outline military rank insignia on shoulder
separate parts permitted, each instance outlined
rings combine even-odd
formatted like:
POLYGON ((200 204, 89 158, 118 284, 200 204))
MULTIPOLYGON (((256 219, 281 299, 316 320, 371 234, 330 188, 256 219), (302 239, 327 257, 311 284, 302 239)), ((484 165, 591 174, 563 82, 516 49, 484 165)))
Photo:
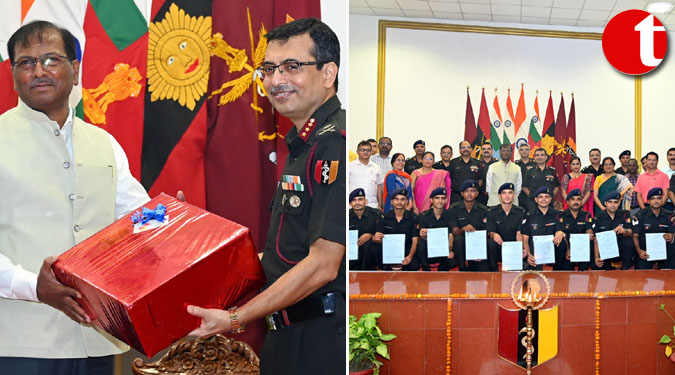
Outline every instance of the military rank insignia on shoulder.
POLYGON ((337 179, 339 160, 317 160, 315 165, 314 174, 315 179, 319 184, 326 185, 332 184, 337 179))

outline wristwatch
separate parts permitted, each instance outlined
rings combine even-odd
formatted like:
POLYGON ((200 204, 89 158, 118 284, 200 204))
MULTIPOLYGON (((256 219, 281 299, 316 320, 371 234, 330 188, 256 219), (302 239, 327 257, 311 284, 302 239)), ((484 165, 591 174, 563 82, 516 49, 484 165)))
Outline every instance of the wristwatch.
POLYGON ((234 306, 228 310, 231 326, 231 332, 234 333, 241 333, 245 332, 245 326, 241 325, 238 319, 237 311, 238 307, 234 306))

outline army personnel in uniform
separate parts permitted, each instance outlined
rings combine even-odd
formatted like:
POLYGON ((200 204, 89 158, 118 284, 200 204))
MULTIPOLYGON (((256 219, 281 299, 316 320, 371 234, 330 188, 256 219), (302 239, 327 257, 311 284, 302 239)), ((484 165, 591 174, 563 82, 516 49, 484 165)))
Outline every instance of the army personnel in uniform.
POLYGON ((472 149, 471 144, 467 141, 463 141, 459 143, 460 156, 451 160, 450 164, 451 190, 451 194, 450 198, 451 204, 461 201, 462 199, 460 188, 465 181, 470 180, 477 181, 479 186, 483 185, 483 180, 481 179, 482 171, 479 161, 471 157, 471 153, 472 149))
POLYGON ((422 140, 417 140, 413 146, 415 155, 407 159, 405 163, 404 170, 407 174, 412 174, 413 171, 417 169, 422 168, 422 157, 426 150, 425 146, 425 142, 422 140))
POLYGON ((345 242, 346 238, 345 217, 346 180, 345 173, 345 113, 336 95, 340 50, 338 36, 326 25, 315 17, 296 20, 278 27, 266 34, 268 45, 260 71, 264 78, 263 83, 271 103, 277 111, 291 120, 294 125, 285 138, 290 152, 273 198, 269 232, 261 261, 267 280, 264 290, 240 308, 233 307, 226 311, 188 306, 188 312, 202 319, 201 326, 190 334, 201 336, 230 331, 239 333, 250 320, 266 317, 269 328, 260 354, 261 374, 344 374, 346 370, 345 242))
MULTIPOLYGON (((382 243, 385 234, 405 234, 405 249, 404 258, 402 264, 402 271, 417 271, 420 266, 416 253, 418 241, 417 216, 406 208, 408 203, 408 192, 406 188, 401 188, 392 192, 392 210, 384 214, 382 218, 378 220, 376 232, 373 241, 376 243, 382 243)), ((391 265, 387 265, 384 269, 391 269, 391 265)))
POLYGON ((349 270, 376 270, 377 265, 382 269, 382 256, 380 246, 372 241, 376 228, 377 221, 382 215, 381 211, 368 206, 364 189, 358 188, 351 192, 349 197, 351 209, 349 211, 349 230, 358 230, 358 260, 349 260, 349 270))
MULTIPOLYGON (((528 171, 536 167, 536 162, 529 158, 530 148, 529 144, 523 142, 518 149, 520 159, 514 162, 521 168, 521 175, 523 180, 525 179, 528 171)), ((527 196, 521 189, 521 191, 518 197, 519 206, 526 207, 527 196)))
POLYGON ((664 233, 663 236, 666 242, 667 254, 667 259, 656 262, 659 269, 670 269, 674 268, 675 256, 675 234, 675 216, 669 211, 663 209, 663 189, 658 186, 649 190, 647 194, 648 206, 637 214, 633 229, 633 242, 636 250, 635 265, 635 269, 653 269, 655 261, 649 261, 649 257, 646 251, 646 246, 645 233, 664 233))
POLYGON ((523 179, 523 184, 522 191, 530 198, 526 201, 528 206, 524 207, 529 211, 531 211, 538 206, 534 202, 535 196, 531 194, 537 191, 542 187, 547 187, 554 198, 557 193, 560 185, 557 177, 555 169, 546 165, 547 156, 546 151, 542 148, 536 149, 534 155, 537 166, 526 173, 528 174, 523 179))
POLYGON ((427 235, 428 228, 448 228, 449 246, 449 250, 452 245, 453 237, 450 228, 450 213, 445 207, 447 200, 447 189, 440 187, 433 190, 430 195, 431 203, 431 208, 421 213, 418 217, 419 231, 418 254, 424 271, 430 271, 430 264, 439 263, 438 271, 448 271, 456 266, 456 260, 452 257, 436 257, 428 258, 427 235))
MULTIPOLYGON (((522 241, 521 227, 526 217, 526 210, 513 204, 515 197, 515 188, 514 184, 509 182, 501 185, 498 190, 500 204, 491 207, 487 217, 487 221, 486 228, 488 232, 488 258, 490 270, 494 272, 498 271, 498 262, 501 262, 501 250, 504 242, 513 241, 522 241)), ((523 258, 526 256, 524 252, 523 258)))
POLYGON ((566 258, 566 243, 563 241, 565 237, 560 220, 560 212, 550 207, 552 199, 552 193, 547 187, 543 186, 538 189, 534 194, 536 204, 536 208, 529 212, 522 228, 523 242, 527 255, 527 262, 526 269, 532 269, 543 270, 542 265, 536 264, 536 259, 534 254, 536 250, 533 244, 533 236, 544 235, 554 235, 555 262, 553 268, 555 270, 571 270, 571 264, 566 258))
MULTIPOLYGON (((566 261, 570 259, 570 248, 569 246, 570 234, 580 234, 585 233, 589 234, 589 241, 592 243, 594 239, 593 226, 593 220, 591 214, 581 209, 582 205, 581 189, 574 189, 568 192, 566 199, 569 207, 560 214, 560 221, 562 225, 562 229, 565 234, 567 243, 567 249, 566 261)), ((589 258, 590 262, 580 262, 577 264, 579 272, 588 270, 593 261, 594 255, 593 246, 590 246, 589 258)), ((574 270, 574 264, 570 264, 569 268, 574 270)))
POLYGON ((478 183, 474 180, 466 180, 459 189, 462 195, 463 200, 452 204, 450 210, 450 223, 454 240, 452 245, 454 256, 458 263, 460 271, 489 271, 489 264, 487 260, 475 261, 470 261, 467 268, 466 262, 465 232, 472 232, 478 230, 486 230, 488 208, 477 201, 478 191, 478 183))
POLYGON ((606 209, 594 218, 594 233, 612 230, 616 233, 620 257, 613 259, 600 259, 597 239, 594 243, 595 263, 597 267, 605 270, 609 270, 619 268, 623 270, 629 269, 632 265, 635 252, 633 241, 633 228, 631 215, 628 211, 619 209, 621 194, 617 191, 610 191, 602 198, 604 202, 606 209))

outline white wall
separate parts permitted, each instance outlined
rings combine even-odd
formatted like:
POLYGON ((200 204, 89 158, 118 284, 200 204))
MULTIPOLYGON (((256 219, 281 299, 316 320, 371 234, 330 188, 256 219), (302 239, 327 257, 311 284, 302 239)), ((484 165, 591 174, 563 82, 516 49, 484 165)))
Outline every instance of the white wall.
POLYGON ((349 42, 347 24, 348 11, 346 6, 347 0, 321 0, 321 15, 322 21, 328 25, 336 34, 340 42, 341 52, 341 62, 338 77, 338 97, 342 103, 342 107, 348 110, 349 100, 348 101, 349 85, 348 78, 349 54, 349 42))
MULTIPOLYGON (((567 114, 571 99, 570 93, 575 92, 578 149, 586 165, 588 149, 600 147, 604 155, 617 156, 624 149, 634 149, 634 78, 616 72, 605 60, 599 40, 568 39, 389 28, 387 34, 385 89, 384 134, 394 139, 394 150, 411 155, 414 140, 421 138, 427 141, 427 148, 437 153, 441 145, 448 143, 456 150, 458 142, 463 138, 466 101, 466 86, 469 85, 474 114, 478 118, 481 88, 485 86, 486 98, 490 109, 496 86, 504 117, 507 88, 511 88, 511 97, 515 108, 519 95, 521 82, 525 84, 526 107, 529 115, 536 90, 539 90, 540 115, 544 118, 549 90, 553 91, 554 108, 557 115, 561 91, 564 92, 567 114)), ((354 149, 359 140, 374 137, 376 130, 377 48, 378 17, 351 15, 350 20, 350 64, 353 68, 350 77, 350 149, 354 149)), ((669 83, 675 82, 675 68, 665 61, 662 67, 644 79, 643 93, 645 97, 643 111, 645 134, 656 132, 669 133, 670 137, 643 137, 643 150, 656 149, 662 153, 675 143, 673 139, 674 129, 664 127, 673 116, 667 105, 672 100, 675 90, 669 83)), ((597 29, 559 28, 568 31, 602 31, 597 29)))

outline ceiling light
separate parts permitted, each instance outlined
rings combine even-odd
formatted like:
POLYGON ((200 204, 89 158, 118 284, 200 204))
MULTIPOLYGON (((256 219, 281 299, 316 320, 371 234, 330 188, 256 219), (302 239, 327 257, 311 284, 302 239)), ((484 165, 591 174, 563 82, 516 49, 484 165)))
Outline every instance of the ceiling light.
POLYGON ((669 2, 654 2, 649 5, 647 9, 648 12, 654 14, 662 14, 667 13, 673 8, 673 4, 669 2))

